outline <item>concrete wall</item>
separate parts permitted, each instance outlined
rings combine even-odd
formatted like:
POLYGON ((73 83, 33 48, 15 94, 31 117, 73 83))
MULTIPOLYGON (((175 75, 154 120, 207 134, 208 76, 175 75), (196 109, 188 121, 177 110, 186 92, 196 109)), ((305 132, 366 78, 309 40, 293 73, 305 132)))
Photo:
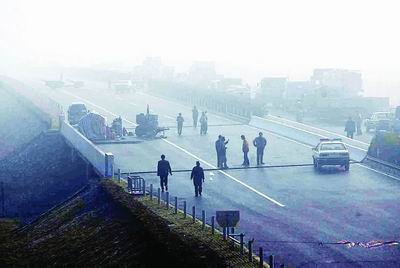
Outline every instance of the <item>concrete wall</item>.
POLYGON ((86 160, 90 162, 100 176, 107 177, 112 177, 114 172, 113 168, 114 166, 114 156, 110 153, 106 153, 102 151, 95 145, 89 140, 80 133, 74 128, 66 122, 64 120, 60 120, 61 124, 61 133, 65 138, 86 160))

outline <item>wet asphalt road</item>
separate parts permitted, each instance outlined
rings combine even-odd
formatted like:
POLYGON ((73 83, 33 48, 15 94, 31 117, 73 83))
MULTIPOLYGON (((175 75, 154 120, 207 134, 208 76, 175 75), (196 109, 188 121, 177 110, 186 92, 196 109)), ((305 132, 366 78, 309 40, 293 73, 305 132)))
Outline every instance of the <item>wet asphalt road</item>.
MULTIPOLYGON (((349 249, 343 245, 319 244, 318 242, 337 242, 343 240, 358 242, 367 242, 373 240, 400 240, 400 227, 399 220, 400 181, 381 174, 355 163, 348 172, 335 168, 328 168, 321 172, 316 172, 311 166, 217 171, 206 172, 206 181, 204 185, 204 195, 200 198, 195 198, 192 184, 187 173, 175 173, 169 180, 170 194, 188 202, 188 207, 195 205, 198 210, 206 210, 208 218, 217 210, 238 209, 241 213, 240 226, 237 230, 246 233, 245 241, 255 237, 255 248, 264 247, 265 255, 274 254, 278 263, 284 262, 299 267, 391 267, 400 266, 399 246, 389 246, 373 249, 357 247, 349 249)), ((179 111, 186 118, 182 136, 178 136, 174 127, 167 132, 167 139, 143 140, 136 144, 122 145, 101 145, 102 150, 111 152, 115 155, 116 167, 123 171, 154 171, 160 155, 165 153, 173 169, 191 169, 196 160, 200 158, 203 167, 210 168, 216 165, 214 142, 220 133, 230 140, 228 147, 228 166, 237 168, 242 162, 240 134, 244 134, 251 142, 260 130, 225 118, 209 114, 209 134, 201 137, 198 130, 191 126, 191 108, 142 93, 118 96, 101 84, 90 84, 84 89, 71 89, 54 91, 49 95, 63 105, 65 110, 72 101, 84 101, 90 109, 105 115, 110 123, 114 117, 119 115, 131 122, 135 122, 135 114, 146 111, 146 104, 150 104, 151 111, 159 115, 160 126, 175 126, 175 119, 179 111)), ((265 155, 266 165, 295 164, 311 164, 311 146, 264 131, 268 143, 265 155)), ((142 175, 148 184, 158 185, 158 178, 153 174, 142 175)), ((251 147, 250 158, 251 164, 255 164, 255 150, 251 147)))

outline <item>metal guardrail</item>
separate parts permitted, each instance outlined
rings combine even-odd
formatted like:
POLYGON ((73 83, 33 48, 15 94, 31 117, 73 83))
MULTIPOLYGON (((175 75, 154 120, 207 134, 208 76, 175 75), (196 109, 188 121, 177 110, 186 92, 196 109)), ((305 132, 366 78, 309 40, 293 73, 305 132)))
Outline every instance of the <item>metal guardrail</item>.
POLYGON ((367 155, 366 158, 367 160, 377 163, 386 167, 391 168, 397 171, 400 171, 400 166, 398 165, 393 164, 389 162, 383 160, 370 156, 367 155))

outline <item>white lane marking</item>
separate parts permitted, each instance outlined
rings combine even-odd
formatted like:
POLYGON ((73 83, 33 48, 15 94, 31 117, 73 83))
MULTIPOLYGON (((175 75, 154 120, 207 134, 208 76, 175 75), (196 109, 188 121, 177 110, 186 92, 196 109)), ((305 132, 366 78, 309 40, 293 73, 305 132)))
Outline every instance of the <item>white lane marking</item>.
MULTIPOLYGON (((275 200, 264 194, 252 187, 243 182, 227 173, 221 170, 217 171, 233 180, 257 194, 262 197, 281 207, 286 207, 283 204, 275 200)), ((202 159, 191 153, 185 149, 165 139, 161 139, 165 142, 184 152, 194 158, 202 162, 212 168, 216 168, 215 166, 202 159)), ((77 98, 103 110, 110 114, 115 115, 114 113, 102 107, 97 105, 92 102, 87 100, 87 99, 80 97, 70 93, 64 92, 66 94, 77 98)), ((138 125, 128 120, 124 118, 122 118, 124 121, 134 125, 138 125)))
MULTIPOLYGON (((293 126, 280 122, 276 121, 270 119, 262 118, 263 120, 268 121, 275 123, 291 128, 307 133, 313 135, 318 136, 324 138, 329 138, 329 137, 316 133, 293 126)), ((367 152, 367 150, 359 147, 354 146, 344 142, 347 146, 357 149, 367 152)))
MULTIPOLYGON (((240 184, 249 189, 255 193, 268 200, 281 207, 285 207, 286 206, 277 201, 271 198, 252 187, 241 181, 232 176, 224 171, 220 170, 217 171, 224 175, 240 184)), ((216 168, 215 166, 208 162, 196 156, 185 149, 165 139, 161 139, 163 140, 169 144, 182 151, 196 159, 202 162, 208 166, 212 168, 216 168)))
POLYGON ((359 166, 375 172, 379 174, 384 175, 393 179, 400 181, 400 178, 394 176, 378 170, 374 169, 362 164, 356 164, 359 166))
POLYGON ((302 125, 306 127, 331 134, 331 135, 335 135, 345 139, 350 140, 355 142, 359 142, 361 144, 369 146, 369 144, 359 140, 354 139, 350 139, 347 137, 338 133, 337 133, 323 129, 319 128, 309 125, 303 123, 295 122, 295 121, 280 117, 271 115, 268 115, 277 119, 279 119, 292 123, 299 124, 297 125, 302 125))
POLYGON ((164 115, 165 118, 172 119, 176 119, 173 117, 168 115, 164 115))

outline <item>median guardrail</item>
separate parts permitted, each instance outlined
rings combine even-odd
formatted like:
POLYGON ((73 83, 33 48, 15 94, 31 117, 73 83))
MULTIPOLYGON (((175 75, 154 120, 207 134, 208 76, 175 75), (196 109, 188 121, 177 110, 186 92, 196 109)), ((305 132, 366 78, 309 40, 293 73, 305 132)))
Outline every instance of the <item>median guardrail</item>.
POLYGON ((289 120, 284 119, 277 117, 268 115, 264 118, 256 116, 252 116, 249 125, 257 128, 266 130, 273 133, 277 134, 310 146, 314 146, 318 144, 319 140, 322 138, 342 138, 343 142, 349 147, 350 154, 352 159, 356 161, 362 161, 366 156, 368 149, 369 144, 355 140, 350 139, 338 134, 328 131, 310 126, 305 124, 299 123, 289 120))

